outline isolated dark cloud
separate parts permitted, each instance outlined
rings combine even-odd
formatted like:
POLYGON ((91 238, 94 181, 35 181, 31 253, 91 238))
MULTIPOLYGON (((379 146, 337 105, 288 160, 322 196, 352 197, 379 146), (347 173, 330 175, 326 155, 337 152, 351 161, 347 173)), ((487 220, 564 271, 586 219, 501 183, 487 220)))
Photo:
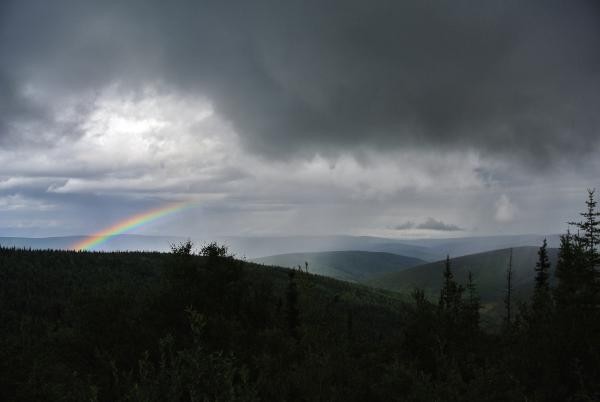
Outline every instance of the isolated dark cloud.
POLYGON ((246 2, 198 1, 124 1, 106 2, 21 0, 3 3, 0 31, 0 78, 10 76, 8 96, 3 93, 0 135, 6 137, 13 120, 22 118, 25 109, 19 92, 30 84, 59 98, 87 93, 117 82, 128 91, 155 84, 209 98, 218 113, 231 122, 249 150, 271 157, 284 158, 297 153, 308 155, 370 148, 392 150, 411 148, 472 149, 495 157, 515 159, 543 167, 549 158, 578 158, 596 151, 600 130, 600 15, 597 1, 428 1, 414 0, 398 2, 330 1, 268 1, 246 2))
POLYGON ((416 226, 416 228, 421 229, 433 230, 438 231, 462 231, 463 229, 456 225, 452 224, 448 224, 436 219, 429 217, 422 223, 416 226))
POLYGON ((436 231, 463 231, 464 229, 454 224, 449 224, 431 217, 429 217, 423 222, 418 224, 412 221, 407 221, 401 224, 394 226, 394 229, 401 231, 403 230, 418 229, 436 231))
POLYGON ((403 230, 407 230, 415 228, 415 223, 411 221, 406 221, 406 222, 399 224, 393 227, 393 229, 401 231, 403 230))

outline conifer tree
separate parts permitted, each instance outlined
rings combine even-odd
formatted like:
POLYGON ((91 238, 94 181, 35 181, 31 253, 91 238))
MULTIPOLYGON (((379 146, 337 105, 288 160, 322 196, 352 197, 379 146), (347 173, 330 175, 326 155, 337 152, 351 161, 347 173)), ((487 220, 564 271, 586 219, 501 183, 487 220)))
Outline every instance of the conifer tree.
POLYGON ((588 278, 585 260, 585 251, 580 239, 569 232, 561 236, 561 242, 555 275, 557 282, 554 292, 557 307, 563 310, 573 308, 579 308, 583 302, 582 298, 585 288, 589 285, 585 282, 590 279, 588 278))
POLYGON ((542 310, 547 311, 552 301, 551 298, 549 283, 549 275, 550 263, 547 248, 547 241, 545 238, 538 252, 538 261, 535 268, 536 275, 535 278, 535 286, 533 298, 533 304, 534 314, 540 314, 542 310))
POLYGON ((511 322, 511 315, 512 299, 511 301, 512 293, 512 266, 513 250, 511 247, 509 257, 509 261, 506 273, 506 281, 507 281, 504 301, 506 313, 505 318, 505 326, 507 329, 510 328, 511 322))
POLYGON ((600 238, 600 221, 593 190, 588 190, 588 198, 586 202, 586 211, 580 214, 584 219, 579 222, 569 222, 577 228, 576 234, 568 233, 561 237, 561 244, 556 273, 557 285, 554 292, 557 306, 557 320, 554 332, 559 338, 558 346, 552 351, 559 354, 561 362, 560 375, 563 385, 569 395, 589 395, 588 400, 597 400, 600 390, 597 379, 600 378, 600 323, 600 307, 598 273, 600 262, 599 254, 600 238))
POLYGON ((600 213, 597 209, 597 203, 594 198, 595 190, 588 190, 588 199, 586 202, 586 211, 580 214, 584 219, 579 222, 570 222, 570 224, 576 226, 578 231, 574 238, 577 252, 574 256, 577 286, 576 292, 580 294, 581 298, 580 302, 588 309, 596 309, 600 308, 600 252, 598 248, 600 244, 600 213))
POLYGON ((467 318, 468 324, 471 330, 474 330, 478 328, 479 324, 480 314, 479 316, 480 304, 480 300, 473 277, 472 273, 470 270, 468 273, 468 279, 466 288, 468 293, 468 316, 467 318))
POLYGON ((543 243, 538 252, 538 261, 535 269, 536 273, 535 282, 535 287, 536 291, 540 292, 541 291, 545 292, 549 291, 549 274, 550 264, 548 256, 547 247, 547 240, 544 238, 543 243))
POLYGON ((449 313, 448 319, 453 322, 457 321, 464 307, 462 299, 462 296, 465 290, 463 286, 456 283, 451 268, 450 259, 447 255, 444 268, 444 283, 440 293, 440 297, 439 306, 441 311, 449 313))
POLYGON ((598 247, 600 243, 600 219, 599 221, 600 213, 597 209, 597 201, 594 200, 595 189, 592 190, 588 189, 588 199, 586 202, 587 211, 579 214, 585 219, 579 222, 569 222, 578 228, 580 232, 576 236, 581 239, 583 245, 588 256, 590 265, 595 268, 600 263, 598 247))
POLYGON ((439 303, 441 308, 447 310, 454 306, 457 298, 457 293, 459 293, 459 288, 454 280, 454 276, 451 270, 450 261, 449 255, 447 255, 444 267, 444 283, 440 295, 440 301, 439 303))
POLYGON ((299 313, 298 306, 298 294, 297 287, 295 279, 295 270, 290 270, 288 274, 289 279, 288 286, 286 293, 286 318, 290 335, 298 340, 299 313))

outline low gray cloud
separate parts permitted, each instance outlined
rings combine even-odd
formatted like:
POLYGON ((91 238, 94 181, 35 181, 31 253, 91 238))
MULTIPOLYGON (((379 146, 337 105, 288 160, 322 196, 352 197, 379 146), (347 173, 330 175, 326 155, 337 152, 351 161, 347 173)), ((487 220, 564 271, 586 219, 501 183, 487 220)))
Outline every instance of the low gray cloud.
POLYGON ((407 221, 401 224, 397 225, 392 228, 395 230, 402 231, 414 229, 418 229, 436 231, 463 231, 464 229, 454 224, 449 224, 431 217, 429 217, 421 223, 416 223, 412 221, 407 221))
POLYGON ((406 222, 399 224, 393 227, 394 230, 403 231, 403 230, 407 230, 415 228, 415 223, 411 221, 406 221, 406 222))
POLYGON ((416 228, 421 229, 431 230, 438 231, 462 231, 462 228, 454 224, 448 224, 430 217, 428 217, 424 222, 417 225, 416 228))

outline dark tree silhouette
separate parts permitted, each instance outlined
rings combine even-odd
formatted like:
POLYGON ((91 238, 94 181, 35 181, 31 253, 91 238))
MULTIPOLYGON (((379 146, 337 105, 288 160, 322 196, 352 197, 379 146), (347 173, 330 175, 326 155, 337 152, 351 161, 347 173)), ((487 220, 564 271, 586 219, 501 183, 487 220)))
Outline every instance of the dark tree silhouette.
POLYGON ((578 281, 584 286, 581 290, 583 301, 587 309, 600 309, 600 253, 598 249, 600 242, 600 213, 597 209, 597 203, 594 198, 595 189, 588 190, 588 199, 586 202, 586 211, 580 214, 584 219, 579 222, 570 222, 570 224, 575 226, 578 230, 574 237, 574 239, 579 248, 583 249, 583 254, 577 263, 581 266, 578 270, 578 281))
POLYGON ((443 310, 458 309, 460 304, 461 299, 464 288, 456 283, 454 276, 451 270, 450 258, 448 254, 446 258, 444 269, 444 283, 440 293, 439 305, 443 310))
POLYGON ((600 217, 600 212, 597 211, 597 201, 594 200, 595 189, 588 189, 588 198, 586 202, 587 211, 579 214, 585 219, 579 222, 570 222, 570 224, 576 226, 580 232, 575 236, 580 239, 585 249, 591 259, 590 262, 595 265, 598 264, 598 246, 600 242, 600 220, 597 219, 600 217))
POLYGON ((567 310, 573 308, 580 309, 585 302, 586 291, 589 287, 589 282, 592 278, 585 259, 585 250, 580 238, 573 235, 569 232, 561 237, 561 242, 555 275, 557 282, 554 294, 557 306, 561 310, 567 310))
POLYGON ((288 327, 289 333, 294 338, 298 340, 299 336, 298 330, 299 324, 298 293, 297 286, 295 279, 295 270, 289 270, 288 275, 288 286, 286 292, 286 319, 288 327))
POLYGON ((178 244, 173 243, 171 244, 170 245, 171 252, 176 255, 192 255, 193 243, 190 239, 187 240, 178 244))
POLYGON ((480 314, 479 312, 481 305, 475 282, 471 271, 468 271, 468 279, 466 288, 468 296, 467 325, 468 324, 470 330, 474 331, 478 328, 480 319, 480 314))
POLYGON ((220 245, 216 242, 212 242, 203 246, 200 251, 200 255, 207 257, 229 257, 228 251, 228 247, 225 245, 220 245))
POLYGON ((506 286, 504 303, 505 307, 505 319, 504 317, 505 328, 508 329, 511 327, 512 317, 511 319, 512 297, 512 293, 513 289, 512 284, 512 274, 513 276, 512 267, 513 250, 511 247, 509 257, 509 261, 506 273, 506 286))
POLYGON ((538 252, 538 260, 535 269, 536 274, 535 279, 535 284, 532 307, 535 320, 542 320, 547 319, 540 316, 546 316, 551 313, 552 303, 552 299, 550 290, 549 277, 550 263, 547 248, 547 241, 545 238, 538 252))

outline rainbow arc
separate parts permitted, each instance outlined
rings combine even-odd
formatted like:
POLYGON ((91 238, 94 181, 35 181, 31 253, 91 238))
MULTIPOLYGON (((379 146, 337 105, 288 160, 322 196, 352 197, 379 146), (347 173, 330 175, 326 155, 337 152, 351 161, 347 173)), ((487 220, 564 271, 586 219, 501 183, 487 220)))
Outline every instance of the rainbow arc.
POLYGON ((87 237, 71 246, 72 249, 79 250, 88 250, 105 242, 112 237, 141 226, 158 219, 190 207, 193 204, 189 202, 176 202, 165 206, 149 210, 124 219, 98 232, 87 237))

